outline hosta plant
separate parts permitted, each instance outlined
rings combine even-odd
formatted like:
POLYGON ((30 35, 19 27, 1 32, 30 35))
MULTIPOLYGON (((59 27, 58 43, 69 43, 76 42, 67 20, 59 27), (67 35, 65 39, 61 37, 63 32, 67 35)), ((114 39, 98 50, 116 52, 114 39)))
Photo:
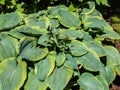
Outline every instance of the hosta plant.
POLYGON ((82 10, 77 10, 73 12, 68 9, 67 7, 63 6, 58 6, 50 7, 46 10, 43 10, 36 13, 26 15, 18 12, 14 12, 0 15, 0 90, 109 90, 109 86, 113 81, 115 79, 116 75, 120 75, 120 56, 117 50, 111 45, 106 42, 106 38, 116 39, 120 39, 120 37, 104 19, 103 19, 101 14, 96 10, 93 2, 88 2, 82 10))

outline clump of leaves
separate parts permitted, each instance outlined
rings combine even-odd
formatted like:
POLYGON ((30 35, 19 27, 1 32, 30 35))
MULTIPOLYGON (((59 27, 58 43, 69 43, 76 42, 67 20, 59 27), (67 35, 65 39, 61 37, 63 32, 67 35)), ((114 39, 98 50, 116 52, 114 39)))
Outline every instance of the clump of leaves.
POLYGON ((69 90, 77 87, 77 90, 81 89, 82 90, 109 90, 109 86, 115 78, 116 74, 120 75, 120 56, 117 50, 112 46, 107 45, 102 43, 106 38, 116 39, 120 39, 120 37, 112 28, 102 17, 102 16, 95 8, 95 4, 92 2, 88 2, 86 6, 88 7, 82 9, 82 12, 78 10, 74 11, 75 12, 69 11, 68 7, 62 6, 58 6, 50 7, 46 10, 40 11, 37 13, 27 15, 16 12, 1 15, 0 18, 0 77, 0 90, 19 90, 20 88, 26 90, 69 90))

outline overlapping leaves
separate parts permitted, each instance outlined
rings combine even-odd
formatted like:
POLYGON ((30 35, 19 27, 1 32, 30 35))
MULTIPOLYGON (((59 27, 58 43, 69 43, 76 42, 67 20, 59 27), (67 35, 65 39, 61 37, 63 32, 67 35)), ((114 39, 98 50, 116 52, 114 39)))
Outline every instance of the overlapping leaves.
POLYGON ((48 90, 46 89, 55 90, 69 90, 76 86, 82 89, 89 90, 108 90, 110 85, 115 78, 117 72, 120 76, 120 59, 119 61, 120 56, 118 52, 114 47, 110 46, 103 46, 102 41, 107 37, 114 39, 119 39, 120 37, 117 33, 113 31, 110 25, 103 19, 101 14, 96 10, 93 2, 89 2, 85 5, 89 7, 84 8, 82 12, 75 12, 69 11, 68 7, 62 6, 57 6, 51 7, 47 10, 32 14, 26 15, 16 12, 11 13, 0 16, 0 71, 0 90, 18 90, 22 89, 27 90, 48 90), (97 73, 97 75, 92 73, 93 72, 97 73))

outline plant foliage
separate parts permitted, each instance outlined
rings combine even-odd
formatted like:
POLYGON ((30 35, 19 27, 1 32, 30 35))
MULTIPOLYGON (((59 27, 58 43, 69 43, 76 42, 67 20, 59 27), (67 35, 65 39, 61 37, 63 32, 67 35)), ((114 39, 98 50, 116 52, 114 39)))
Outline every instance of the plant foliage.
POLYGON ((0 13, 3 13, 12 12, 16 10, 20 12, 29 13, 35 13, 40 10, 47 9, 48 6, 50 6, 63 5, 72 7, 73 6, 77 7, 81 4, 85 2, 92 1, 96 2, 97 5, 102 5, 109 6, 109 4, 108 0, 29 0, 29 2, 26 0, 1 0, 0 3, 0 13))
POLYGON ((109 90, 109 86, 115 78, 116 74, 120 75, 120 56, 118 52, 115 48, 102 42, 107 38, 116 39, 120 39, 120 37, 112 28, 102 17, 102 15, 95 9, 95 5, 93 2, 89 2, 84 6, 88 6, 79 11, 79 10, 74 11, 70 11, 70 9, 65 6, 58 6, 50 7, 46 10, 39 11, 38 13, 28 14, 29 15, 19 13, 18 11, 14 12, 0 15, 0 90, 18 90, 22 89, 27 90, 69 90, 77 87, 77 90, 81 89, 82 90, 109 90))

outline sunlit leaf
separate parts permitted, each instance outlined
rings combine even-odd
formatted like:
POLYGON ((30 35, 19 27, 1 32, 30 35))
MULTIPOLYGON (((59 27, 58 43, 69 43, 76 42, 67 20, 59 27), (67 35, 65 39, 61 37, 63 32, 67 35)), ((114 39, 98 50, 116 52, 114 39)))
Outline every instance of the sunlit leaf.
POLYGON ((80 56, 85 54, 89 51, 88 50, 85 44, 81 42, 76 40, 72 40, 71 43, 68 44, 68 46, 70 49, 71 54, 74 56, 80 56))
POLYGON ((120 65, 120 55, 118 51, 117 52, 117 48, 116 50, 113 46, 105 46, 105 48, 107 56, 106 55, 107 59, 107 64, 109 65, 113 64, 114 65, 120 65))
POLYGON ((52 74, 51 75, 47 80, 48 81, 46 81, 51 90, 63 90, 70 80, 73 74, 73 70, 65 67, 63 66, 59 68, 56 67, 52 74))
POLYGON ((63 65, 63 64, 65 61, 65 53, 63 52, 59 52, 56 57, 56 65, 59 66, 63 65))
POLYGON ((82 31, 81 30, 67 29, 60 29, 58 33, 59 33, 59 34, 58 38, 63 39, 66 37, 69 39, 78 39, 76 38, 81 39, 82 39, 84 35, 82 31))
POLYGON ((55 66, 55 60, 56 54, 53 50, 53 52, 51 52, 47 55, 45 59, 42 60, 35 64, 35 73, 37 77, 40 81, 44 81, 53 71, 55 66))
POLYGON ((48 51, 48 49, 46 48, 42 48, 36 47, 37 41, 33 39, 29 38, 25 38, 25 40, 24 38, 22 42, 21 40, 20 49, 20 53, 21 51, 20 56, 21 57, 31 61, 37 61, 43 58, 47 55, 48 51))
POLYGON ((104 88, 104 90, 109 90, 109 86, 107 81, 100 75, 97 75, 96 77, 102 84, 104 88))
POLYGON ((23 15, 21 13, 17 12, 11 12, 13 13, 4 14, 0 15, 0 30, 4 30, 12 28, 17 25, 22 21, 23 15))
POLYGON ((0 61, 4 60, 6 58, 12 57, 16 57, 18 53, 18 41, 14 38, 4 34, 1 34, 1 36, 0 40, 1 38, 0 43, 0 61))
POLYGON ((76 69, 78 69, 78 66, 77 59, 72 56, 73 55, 67 54, 66 55, 66 59, 64 65, 65 66, 69 68, 76 69))
POLYGON ((89 48, 95 51, 99 57, 105 56, 106 54, 105 50, 100 42, 93 40, 95 41, 84 41, 85 45, 89 48))
POLYGON ((0 64, 0 78, 1 90, 19 90, 22 86, 23 85, 26 78, 26 63, 23 61, 19 60, 18 61, 18 65, 16 61, 18 60, 16 60, 15 59, 17 58, 9 58, 5 60, 1 63, 0 64))
POLYGON ((58 15, 60 16, 58 18, 61 24, 64 26, 69 28, 74 27, 75 28, 80 27, 81 23, 81 22, 78 16, 74 14, 73 13, 66 10, 61 10, 63 9, 59 10, 58 15))
POLYGON ((38 79, 36 73, 35 75, 34 71, 31 71, 28 75, 28 79, 25 85, 24 90, 46 90, 47 89, 47 85, 46 82, 42 82, 38 80, 40 79, 38 79))
POLYGON ((103 84, 95 77, 91 74, 89 73, 83 73, 78 80, 78 82, 81 87, 81 89, 88 90, 104 90, 103 84))
POLYGON ((109 86, 111 83, 112 83, 116 76, 116 73, 114 69, 114 66, 110 65, 105 66, 107 67, 102 66, 102 68, 100 70, 100 74, 107 82, 109 86))
POLYGON ((91 50, 92 51, 87 51, 89 52, 84 55, 80 57, 77 57, 79 65, 80 64, 82 64, 85 69, 91 71, 99 71, 101 67, 101 63, 99 58, 97 54, 93 51, 91 50))

